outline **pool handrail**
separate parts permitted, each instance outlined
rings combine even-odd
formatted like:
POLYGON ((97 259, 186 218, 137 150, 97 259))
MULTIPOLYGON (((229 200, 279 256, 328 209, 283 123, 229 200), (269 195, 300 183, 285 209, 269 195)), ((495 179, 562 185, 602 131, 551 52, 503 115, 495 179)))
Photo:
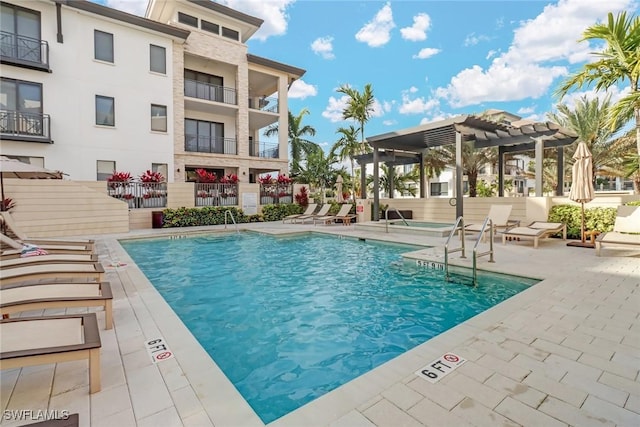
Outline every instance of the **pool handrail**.
POLYGON ((230 216, 232 221, 235 226, 237 234, 238 232, 239 234, 239 229, 232 212, 230 211, 232 210, 225 210, 225 216, 224 214, 225 220, 225 230, 227 227, 227 217, 230 216))
POLYGON ((494 252, 493 248, 494 232, 493 222, 490 217, 486 217, 481 228, 481 230, 478 236, 473 249, 473 285, 477 287, 477 258, 482 256, 489 255, 489 263, 495 263, 494 256, 493 257, 494 252), (477 250, 479 244, 487 228, 487 225, 489 225, 489 250, 484 252, 478 253, 477 250))
POLYGON ((397 208, 388 207, 385 211, 385 229, 388 234, 388 224, 389 220, 388 217, 388 213, 390 210, 395 211, 406 226, 410 226, 406 220, 401 213, 397 208))
POLYGON ((464 220, 463 215, 457 218, 455 223, 445 243, 444 248, 445 277, 445 280, 449 280, 449 268, 448 258, 450 253, 454 253, 459 251, 462 253, 461 258, 466 258, 465 253, 464 226, 464 220), (449 250, 449 245, 452 238, 457 230, 460 230, 461 247, 449 250))

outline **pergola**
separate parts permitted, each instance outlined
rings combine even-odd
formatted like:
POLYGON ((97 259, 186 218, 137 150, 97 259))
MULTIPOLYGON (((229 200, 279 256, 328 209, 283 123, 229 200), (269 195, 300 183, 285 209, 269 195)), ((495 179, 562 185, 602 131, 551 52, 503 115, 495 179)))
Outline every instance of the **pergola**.
MULTIPOLYGON (((560 147, 572 144, 577 138, 576 134, 551 122, 533 122, 522 120, 508 124, 495 122, 472 115, 462 115, 410 128, 366 138, 373 149, 373 153, 360 155, 355 157, 361 167, 369 163, 374 163, 374 220, 379 220, 379 171, 378 164, 382 162, 391 165, 420 163, 420 197, 425 198, 424 156, 430 148, 455 144, 456 157, 455 182, 456 217, 463 216, 463 180, 462 143, 472 141, 476 149, 488 147, 498 147, 499 158, 498 163, 498 191, 500 197, 504 196, 504 153, 535 150, 535 196, 542 196, 542 162, 544 149, 560 147)), ((558 181, 557 194, 562 196, 563 186, 563 150, 557 150, 558 172, 557 177, 558 181)), ((366 199, 366 174, 361 173, 362 196, 366 199)))

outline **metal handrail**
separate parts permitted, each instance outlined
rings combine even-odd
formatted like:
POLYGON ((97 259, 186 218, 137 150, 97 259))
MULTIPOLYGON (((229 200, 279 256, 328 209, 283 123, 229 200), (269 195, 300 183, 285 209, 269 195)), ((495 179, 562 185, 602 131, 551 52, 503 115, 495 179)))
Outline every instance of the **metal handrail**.
POLYGON ((239 229, 232 212, 230 211, 232 210, 226 210, 225 213, 225 230, 227 227, 227 217, 230 216, 232 221, 236 228, 236 232, 239 233, 239 229))
POLYGON ((484 221, 480 232, 473 249, 473 285, 477 287, 477 258, 485 255, 489 255, 489 263, 495 263, 493 256, 494 252, 493 248, 494 232, 493 222, 488 216, 484 221), (487 224, 489 224, 489 228, 490 246, 489 250, 478 254, 477 249, 479 244, 486 230, 487 224))
POLYGON ((462 253, 461 258, 466 258, 465 253, 464 226, 464 220, 462 216, 457 218, 457 219, 445 243, 444 249, 445 273, 445 280, 449 280, 449 268, 448 258, 450 253, 454 253, 459 251, 462 253), (461 247, 449 250, 449 245, 451 240, 455 233, 459 228, 460 232, 459 234, 461 239, 461 247))
POLYGON ((406 220, 398 209, 389 207, 385 211, 385 227, 387 234, 388 232, 388 213, 391 209, 391 211, 395 211, 406 226, 410 226, 406 220))

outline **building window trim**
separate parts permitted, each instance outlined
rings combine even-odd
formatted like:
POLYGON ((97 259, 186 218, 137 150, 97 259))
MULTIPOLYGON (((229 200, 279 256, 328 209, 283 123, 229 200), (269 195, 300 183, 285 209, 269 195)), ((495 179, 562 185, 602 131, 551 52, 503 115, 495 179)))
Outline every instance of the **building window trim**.
POLYGON ((99 95, 95 95, 95 125, 103 127, 114 128, 116 120, 115 119, 115 98, 107 96, 99 95), (106 101, 111 100, 111 111, 105 114, 105 117, 102 121, 100 116, 101 112, 99 106, 99 101, 106 101), (111 120, 108 120, 109 116, 111 116, 111 120))
POLYGON ((177 21, 182 24, 193 27, 198 28, 198 18, 188 14, 182 12, 178 12, 177 21))
POLYGON ((166 105, 155 104, 151 104, 151 121, 150 128, 152 132, 167 133, 168 131, 168 110, 166 105), (158 115, 154 116, 154 112, 157 113, 162 109, 164 109, 164 116, 158 115), (161 120, 155 120, 154 122, 154 117, 164 117, 164 122, 161 120), (161 125, 154 128, 154 124, 156 125, 160 124, 161 125))
POLYGON ((97 61, 110 64, 115 64, 114 45, 114 35, 111 33, 95 29, 94 30, 94 59, 97 61), (110 52, 102 52, 101 49, 102 46, 99 46, 99 37, 106 36, 102 41, 108 41, 109 46, 104 49, 110 50, 110 52))
POLYGON ((166 47, 150 44, 150 72, 157 74, 165 75, 167 74, 166 47), (154 68, 154 49, 158 55, 157 55, 156 59, 162 58, 162 64, 156 64, 154 68), (160 56, 160 51, 162 53, 160 56))

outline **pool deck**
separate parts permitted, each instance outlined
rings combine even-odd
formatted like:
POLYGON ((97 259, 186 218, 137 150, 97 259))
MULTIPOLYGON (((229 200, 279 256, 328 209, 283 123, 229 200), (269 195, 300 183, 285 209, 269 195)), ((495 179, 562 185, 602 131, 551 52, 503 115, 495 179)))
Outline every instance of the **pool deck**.
MULTIPOLYGON (((640 426, 640 250, 604 248, 602 257, 596 257, 595 250, 568 246, 559 239, 542 240, 537 250, 530 241, 502 243, 495 238, 495 264, 482 257, 477 261, 480 269, 543 279, 540 283, 386 363, 272 423, 269 427, 342 426, 635 426, 640 426), (453 352, 468 361, 433 385, 414 373, 444 354, 453 352)), ((104 313, 97 310, 101 339, 102 391, 89 395, 87 361, 79 361, 2 371, 0 379, 1 426, 17 426, 43 420, 36 411, 57 410, 80 414, 80 426, 260 426, 264 425, 120 246, 116 239, 200 232, 223 231, 220 226, 183 229, 142 230, 123 235, 96 236, 99 257, 105 267, 114 295, 114 330, 103 330, 104 313), (162 336, 176 356, 153 365, 143 342, 162 336)), ((260 223, 240 227, 275 234, 310 231, 431 246, 412 253, 413 258, 441 262, 445 238, 369 231, 354 226, 260 223)), ((26 313, 22 316, 97 311, 79 309, 55 309, 26 313)), ((472 257, 462 260, 454 253, 451 264, 470 266, 472 257)), ((470 255, 473 236, 468 235, 466 243, 470 255)))

